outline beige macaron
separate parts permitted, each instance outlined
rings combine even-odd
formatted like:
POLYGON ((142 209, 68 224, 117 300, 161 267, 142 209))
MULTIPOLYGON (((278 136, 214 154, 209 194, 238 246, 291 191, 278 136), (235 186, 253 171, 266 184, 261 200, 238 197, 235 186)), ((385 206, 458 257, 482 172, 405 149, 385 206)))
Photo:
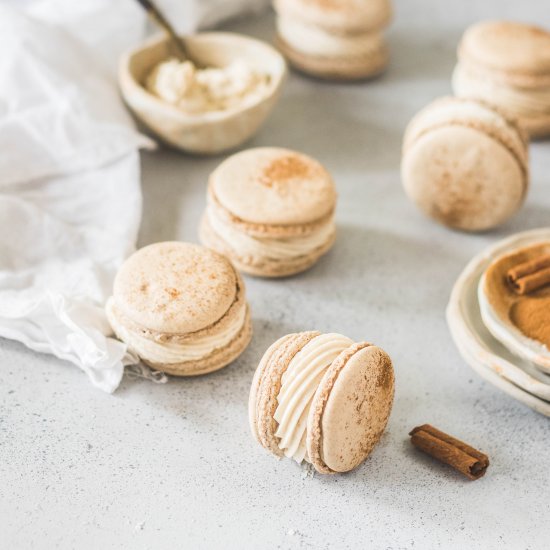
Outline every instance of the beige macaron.
POLYGON ((323 334, 313 331, 286 335, 275 342, 265 353, 256 371, 252 384, 249 401, 249 421, 254 438, 266 449, 278 457, 287 456, 300 463, 304 461, 311 463, 319 473, 347 472, 358 466, 368 457, 384 431, 392 408, 394 392, 394 373, 390 357, 381 349, 365 342, 357 343, 339 334, 323 334))
POLYGON ((476 24, 466 30, 458 48, 458 63, 453 76, 453 86, 455 94, 462 97, 476 97, 502 107, 518 118, 531 137, 537 138, 550 135, 550 32, 541 28, 516 22, 498 21, 484 21, 476 24))
POLYGON ((478 100, 445 97, 435 101, 418 113, 409 124, 405 133, 401 171, 404 188, 411 200, 430 217, 449 227, 469 231, 487 230, 504 222, 512 216, 523 204, 528 187, 528 145, 526 136, 514 120, 496 108, 478 100))
POLYGON ((230 261, 220 254, 197 245, 180 242, 162 242, 142 248, 127 259, 115 278, 113 296, 108 300, 106 308, 108 318, 115 333, 145 363, 158 370, 179 376, 193 376, 217 370, 229 364, 242 353, 250 341, 252 332, 249 309, 245 296, 244 283, 230 261))
POLYGON ((277 148, 258 148, 241 152, 228 158, 211 175, 208 188, 208 205, 201 222, 200 237, 203 244, 229 257, 238 269, 249 274, 266 277, 283 277, 306 270, 331 248, 335 239, 334 211, 336 204, 336 194, 332 177, 319 162, 307 156, 290 150, 277 148))
POLYGON ((354 0, 275 0, 274 5, 277 15, 277 41, 280 49, 294 67, 306 73, 319 77, 338 80, 355 80, 376 76, 384 70, 388 62, 389 56, 388 49, 383 36, 383 30, 389 24, 392 14, 390 0, 372 0, 365 2, 354 0))

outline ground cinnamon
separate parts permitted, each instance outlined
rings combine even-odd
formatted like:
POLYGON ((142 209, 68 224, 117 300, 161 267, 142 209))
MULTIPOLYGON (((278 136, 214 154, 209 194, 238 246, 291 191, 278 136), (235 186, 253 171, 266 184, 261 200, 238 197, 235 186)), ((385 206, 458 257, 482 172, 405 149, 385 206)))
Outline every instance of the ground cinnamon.
POLYGON ((520 295, 528 294, 550 284, 550 254, 548 254, 524 263, 510 269, 507 274, 507 278, 510 284, 516 293, 520 295))
POLYGON ((537 297, 525 297, 517 301, 513 306, 510 312, 510 318, 513 324, 527 337, 540 342, 545 345, 550 351, 550 296, 541 296, 537 297))
POLYGON ((484 475, 489 465, 489 460, 488 456, 463 442, 427 424, 414 428, 410 433, 412 444, 419 449, 440 461, 446 463, 472 480, 478 479, 484 475))

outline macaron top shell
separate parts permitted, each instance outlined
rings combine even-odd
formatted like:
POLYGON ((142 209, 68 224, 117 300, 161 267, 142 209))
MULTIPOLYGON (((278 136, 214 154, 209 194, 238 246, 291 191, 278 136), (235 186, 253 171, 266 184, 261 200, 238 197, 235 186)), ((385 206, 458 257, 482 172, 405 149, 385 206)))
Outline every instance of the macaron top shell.
POLYGON ((381 29, 388 24, 392 16, 392 9, 390 0, 274 0, 275 9, 281 15, 286 15, 298 18, 308 23, 341 32, 364 32, 381 29))
POLYGON ((472 62, 497 71, 529 75, 538 75, 550 77, 550 32, 538 27, 514 22, 500 21, 488 21, 475 24, 466 31, 459 46, 458 54, 461 61, 472 62))
POLYGON ((404 142, 404 148, 405 152, 423 135, 430 130, 450 125, 463 125, 483 132, 498 141, 509 150, 521 165, 522 171, 527 172, 528 168, 528 137, 511 116, 499 109, 480 100, 450 97, 444 97, 436 100, 420 111, 410 122, 405 133, 404 142))
POLYGON ((330 215, 335 208, 336 194, 333 181, 330 175, 319 162, 307 156, 290 150, 277 148, 258 148, 241 152, 230 157, 213 172, 210 179, 210 192, 222 208, 242 222, 256 224, 280 225, 284 226, 315 223, 330 215))
POLYGON ((308 421, 308 453, 312 462, 317 470, 327 473, 350 471, 364 461, 379 440, 386 426, 392 408, 394 392, 394 373, 390 358, 382 349, 367 343, 358 343, 343 352, 326 373, 316 393, 308 421))
POLYGON ((236 298, 237 290, 237 275, 231 263, 222 255, 197 245, 180 242, 164 242, 150 245, 141 249, 128 258, 119 271, 115 279, 113 295, 117 309, 132 322, 147 329, 161 333, 178 334, 198 331, 218 321, 228 310, 236 298))

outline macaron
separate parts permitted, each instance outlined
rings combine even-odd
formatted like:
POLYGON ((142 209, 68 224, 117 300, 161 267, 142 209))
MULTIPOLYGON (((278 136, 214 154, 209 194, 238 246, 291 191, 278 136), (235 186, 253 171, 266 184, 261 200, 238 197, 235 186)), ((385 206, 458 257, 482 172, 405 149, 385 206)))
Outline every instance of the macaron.
POLYGON ((229 157, 211 174, 207 194, 207 207, 199 230, 201 243, 229 257, 238 269, 248 274, 265 277, 284 277, 304 271, 317 262, 333 245, 335 237, 334 213, 337 199, 333 180, 325 168, 317 161, 307 156, 290 150, 277 148, 258 148, 244 151, 229 157))
POLYGON ((478 289, 478 299, 483 322, 492 335, 514 354, 531 362, 542 370, 550 373, 550 241, 546 240, 527 246, 523 246, 503 254, 492 262, 481 278, 478 289))
POLYGON ((277 42, 280 49, 294 67, 306 73, 323 78, 339 80, 354 80, 376 76, 385 69, 389 58, 388 49, 382 32, 390 22, 392 15, 392 9, 389 0, 370 0, 366 2, 358 2, 354 0, 275 0, 274 5, 277 15, 277 42))
POLYGON ((408 125, 405 133, 401 169, 403 185, 409 198, 428 216, 449 227, 467 231, 478 231, 490 229, 508 220, 522 206, 527 192, 529 179, 528 166, 528 142, 526 136, 514 119, 495 107, 479 100, 461 98, 445 97, 435 101, 419 112, 408 125))
POLYGON ((126 260, 116 275, 113 292, 106 305, 107 316, 116 335, 146 364, 157 370, 180 376, 199 375, 220 369, 235 360, 245 349, 250 341, 252 332, 249 308, 245 296, 245 287, 241 278, 229 260, 220 254, 197 245, 181 242, 163 242, 150 245, 137 251, 126 260))
POLYGON ((456 95, 463 97, 476 97, 493 103, 506 109, 517 118, 532 138, 538 138, 550 135, 550 32, 539 27, 515 22, 501 21, 485 21, 475 24, 466 30, 458 48, 458 61, 453 78, 453 88, 456 95))
POLYGON ((350 471, 360 465, 370 454, 385 430, 392 407, 394 392, 394 370, 389 356, 380 348, 365 342, 356 343, 341 334, 323 334, 313 331, 285 335, 269 347, 262 358, 253 378, 249 401, 249 422, 254 437, 265 449, 278 457, 288 456, 299 463, 303 461, 311 464, 319 473, 328 474, 350 471))

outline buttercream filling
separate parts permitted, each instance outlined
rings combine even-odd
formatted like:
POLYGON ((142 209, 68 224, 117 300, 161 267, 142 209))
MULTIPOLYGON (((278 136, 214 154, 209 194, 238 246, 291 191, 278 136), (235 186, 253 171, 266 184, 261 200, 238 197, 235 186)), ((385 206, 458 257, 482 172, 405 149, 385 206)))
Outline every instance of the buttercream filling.
POLYGON ((477 97, 499 105, 503 105, 515 113, 526 116, 536 116, 541 114, 550 115, 550 87, 546 86, 539 89, 524 89, 494 81, 460 63, 456 66, 453 76, 453 87, 456 94, 463 97, 477 97))
POLYGON ((185 343, 175 343, 171 342, 161 343, 151 340, 126 328, 120 321, 114 310, 114 300, 112 296, 108 301, 106 307, 107 316, 115 333, 119 339, 126 343, 129 349, 145 360, 155 364, 174 364, 201 359, 209 355, 216 350, 227 346, 238 334, 245 323, 247 306, 244 302, 233 320, 224 330, 214 334, 203 336, 185 343))
POLYGON ((302 237, 268 238, 250 236, 235 228, 229 223, 217 216, 213 208, 208 207, 207 212, 208 219, 213 230, 217 234, 241 257, 252 257, 278 261, 288 260, 306 256, 327 243, 335 231, 335 219, 331 218, 310 235, 302 237))
POLYGON ((369 55, 378 52, 382 43, 382 33, 375 31, 348 35, 331 33, 319 27, 308 24, 294 18, 279 16, 277 20, 278 32, 282 39, 294 49, 305 54, 327 56, 348 57, 369 55))
POLYGON ((280 438, 279 447, 287 457, 293 458, 296 462, 300 463, 304 460, 310 462, 306 447, 307 425, 307 419, 314 395, 325 373, 339 354, 353 344, 352 340, 339 334, 331 333, 317 336, 310 341, 294 356, 282 377, 280 390, 277 398, 278 404, 274 417, 278 424, 276 435, 280 438))

